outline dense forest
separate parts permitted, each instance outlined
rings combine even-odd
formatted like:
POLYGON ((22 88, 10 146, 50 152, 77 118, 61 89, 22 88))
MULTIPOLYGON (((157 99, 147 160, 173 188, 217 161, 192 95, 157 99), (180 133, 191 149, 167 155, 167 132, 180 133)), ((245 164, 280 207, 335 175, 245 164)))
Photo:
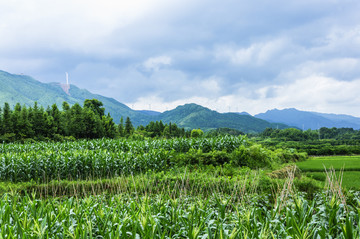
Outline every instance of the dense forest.
POLYGON ((8 103, 5 103, 3 108, 0 107, 0 141, 5 142, 23 141, 32 139, 37 140, 49 140, 78 139, 87 138, 85 139, 127 137, 173 137, 190 136, 190 132, 176 126, 176 124, 164 124, 161 122, 151 122, 146 126, 140 126, 135 130, 129 117, 124 121, 122 117, 117 125, 109 114, 105 115, 105 109, 102 102, 95 99, 87 99, 82 106, 77 103, 71 106, 67 102, 63 102, 61 111, 55 103, 50 107, 44 108, 35 102, 33 107, 21 106, 18 102, 12 110, 8 103))

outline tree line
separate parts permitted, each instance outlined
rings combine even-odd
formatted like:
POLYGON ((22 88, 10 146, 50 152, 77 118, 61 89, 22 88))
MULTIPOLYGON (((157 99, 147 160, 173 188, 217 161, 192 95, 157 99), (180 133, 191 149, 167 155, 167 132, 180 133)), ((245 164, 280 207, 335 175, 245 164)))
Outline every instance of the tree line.
POLYGON ((352 128, 329 128, 323 127, 317 130, 308 130, 304 131, 292 128, 286 129, 276 129, 268 128, 260 134, 254 137, 254 139, 263 145, 268 147, 279 148, 291 148, 295 149, 299 152, 305 152, 309 155, 343 155, 360 154, 360 130, 355 130, 352 128))
POLYGON ((191 137, 191 132, 179 127, 175 124, 170 123, 165 125, 162 121, 151 122, 145 126, 141 125, 135 129, 129 117, 124 121, 122 117, 117 125, 109 113, 105 115, 105 109, 102 102, 96 99, 86 99, 81 107, 78 102, 71 106, 66 102, 63 102, 61 111, 56 104, 45 108, 37 104, 36 101, 32 107, 21 106, 18 102, 12 109, 8 103, 5 103, 3 108, 0 107, 0 142, 6 142, 23 141, 31 139, 36 140, 49 140, 80 139, 85 138, 89 139, 102 138, 131 137, 139 138, 146 137, 191 137))
POLYGON ((276 139, 287 141, 303 141, 320 140, 329 139, 349 141, 356 141, 360 140, 360 130, 355 130, 352 128, 334 128, 336 127, 330 128, 322 127, 317 130, 308 130, 304 131, 297 129, 293 128, 281 129, 267 128, 259 135, 260 137, 276 139))

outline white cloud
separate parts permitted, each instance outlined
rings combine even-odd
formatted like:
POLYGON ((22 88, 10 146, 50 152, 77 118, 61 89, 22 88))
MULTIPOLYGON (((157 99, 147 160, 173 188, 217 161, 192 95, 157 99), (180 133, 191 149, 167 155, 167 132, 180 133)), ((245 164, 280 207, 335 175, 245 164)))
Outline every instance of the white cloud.
POLYGON ((254 43, 249 46, 245 48, 234 47, 226 45, 222 46, 218 46, 215 50, 215 58, 221 59, 229 61, 235 65, 263 65, 267 63, 274 57, 278 54, 282 52, 287 47, 289 47, 289 43, 287 39, 283 38, 280 38, 265 42, 254 43))
POLYGON ((171 65, 172 59, 168 56, 159 56, 157 57, 153 57, 146 60, 143 65, 144 65, 145 68, 149 70, 155 70, 155 71, 159 70, 160 67, 166 65, 171 65))
POLYGON ((209 78, 199 82, 199 89, 200 91, 204 91, 207 93, 205 94, 209 94, 212 96, 217 96, 221 91, 221 87, 219 83, 223 79, 216 77, 211 77, 209 78))
POLYGON ((279 75, 279 78, 286 79, 293 79, 301 77, 307 77, 313 75, 319 75, 331 77, 335 78, 339 80, 352 80, 360 77, 360 59, 356 58, 336 58, 332 59, 315 61, 306 61, 296 66, 295 69, 284 72, 279 75))
POLYGON ((231 111, 233 112, 246 111, 253 114, 264 112, 269 109, 277 108, 279 109, 296 107, 301 110, 314 111, 328 113, 334 112, 353 115, 360 116, 358 105, 360 105, 360 79, 348 82, 340 81, 330 78, 319 76, 310 76, 312 77, 302 78, 285 85, 276 85, 266 86, 254 90, 259 97, 257 98, 251 98, 246 95, 239 94, 229 95, 225 95, 214 98, 202 96, 172 101, 167 101, 158 96, 141 97, 136 101, 131 103, 137 109, 147 109, 150 101, 154 110, 162 111, 174 108, 178 105, 189 103, 196 103, 220 112, 226 112, 231 111), (268 97, 268 90, 274 91, 272 97, 268 97))

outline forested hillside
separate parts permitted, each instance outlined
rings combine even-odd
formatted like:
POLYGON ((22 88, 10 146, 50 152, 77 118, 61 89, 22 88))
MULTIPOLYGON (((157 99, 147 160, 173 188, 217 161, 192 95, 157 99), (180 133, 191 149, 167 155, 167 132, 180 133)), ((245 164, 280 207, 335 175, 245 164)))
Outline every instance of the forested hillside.
POLYGON ((282 124, 272 124, 264 120, 256 118, 252 116, 246 115, 240 115, 236 113, 220 113, 211 110, 205 107, 195 104, 185 104, 187 105, 179 106, 173 110, 162 113, 159 118, 164 122, 173 122, 181 127, 190 128, 188 129, 200 128, 206 131, 223 127, 236 129, 246 133, 257 132, 261 132, 269 127, 280 128, 286 128, 289 126, 282 124))

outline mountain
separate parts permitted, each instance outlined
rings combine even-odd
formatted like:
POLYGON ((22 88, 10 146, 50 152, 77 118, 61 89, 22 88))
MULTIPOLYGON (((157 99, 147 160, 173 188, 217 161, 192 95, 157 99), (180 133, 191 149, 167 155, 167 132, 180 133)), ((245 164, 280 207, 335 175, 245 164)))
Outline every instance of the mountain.
POLYGON ((237 112, 237 114, 242 115, 246 115, 250 116, 252 115, 247 112, 243 111, 244 112, 237 112))
POLYGON ((189 129, 200 128, 206 131, 209 130, 223 127, 236 129, 247 133, 256 132, 260 132, 264 130, 268 127, 288 128, 285 124, 270 123, 264 120, 256 118, 252 116, 246 115, 241 115, 237 113, 219 113, 202 106, 195 104, 185 104, 174 109, 160 114, 158 119, 160 119, 165 123, 171 122, 175 123, 179 126, 189 129))
POLYGON ((347 115, 329 114, 313 112, 306 111, 302 111, 292 108, 280 110, 277 109, 269 110, 266 112, 255 115, 255 117, 271 122, 278 122, 297 127, 301 129, 317 129, 323 127, 331 128, 333 127, 340 128, 345 127, 357 129, 360 129, 360 118, 355 117, 347 115))
POLYGON ((46 107, 55 103, 60 107, 64 101, 68 102, 71 105, 78 103, 82 105, 85 99, 91 99, 95 98, 103 102, 107 114, 109 111, 111 115, 116 123, 118 123, 121 116, 129 116, 131 119, 134 125, 146 124, 153 118, 147 114, 135 111, 114 99, 91 93, 84 89, 80 89, 74 85, 70 85, 69 94, 64 91, 59 83, 42 83, 28 76, 11 74, 0 70, 0 106, 2 107, 5 102, 8 102, 12 107, 17 103, 28 106, 32 106, 36 100, 42 106, 46 107))
POLYGON ((161 112, 154 111, 148 110, 137 110, 137 112, 139 112, 143 114, 145 114, 151 116, 157 116, 161 114, 161 112))

